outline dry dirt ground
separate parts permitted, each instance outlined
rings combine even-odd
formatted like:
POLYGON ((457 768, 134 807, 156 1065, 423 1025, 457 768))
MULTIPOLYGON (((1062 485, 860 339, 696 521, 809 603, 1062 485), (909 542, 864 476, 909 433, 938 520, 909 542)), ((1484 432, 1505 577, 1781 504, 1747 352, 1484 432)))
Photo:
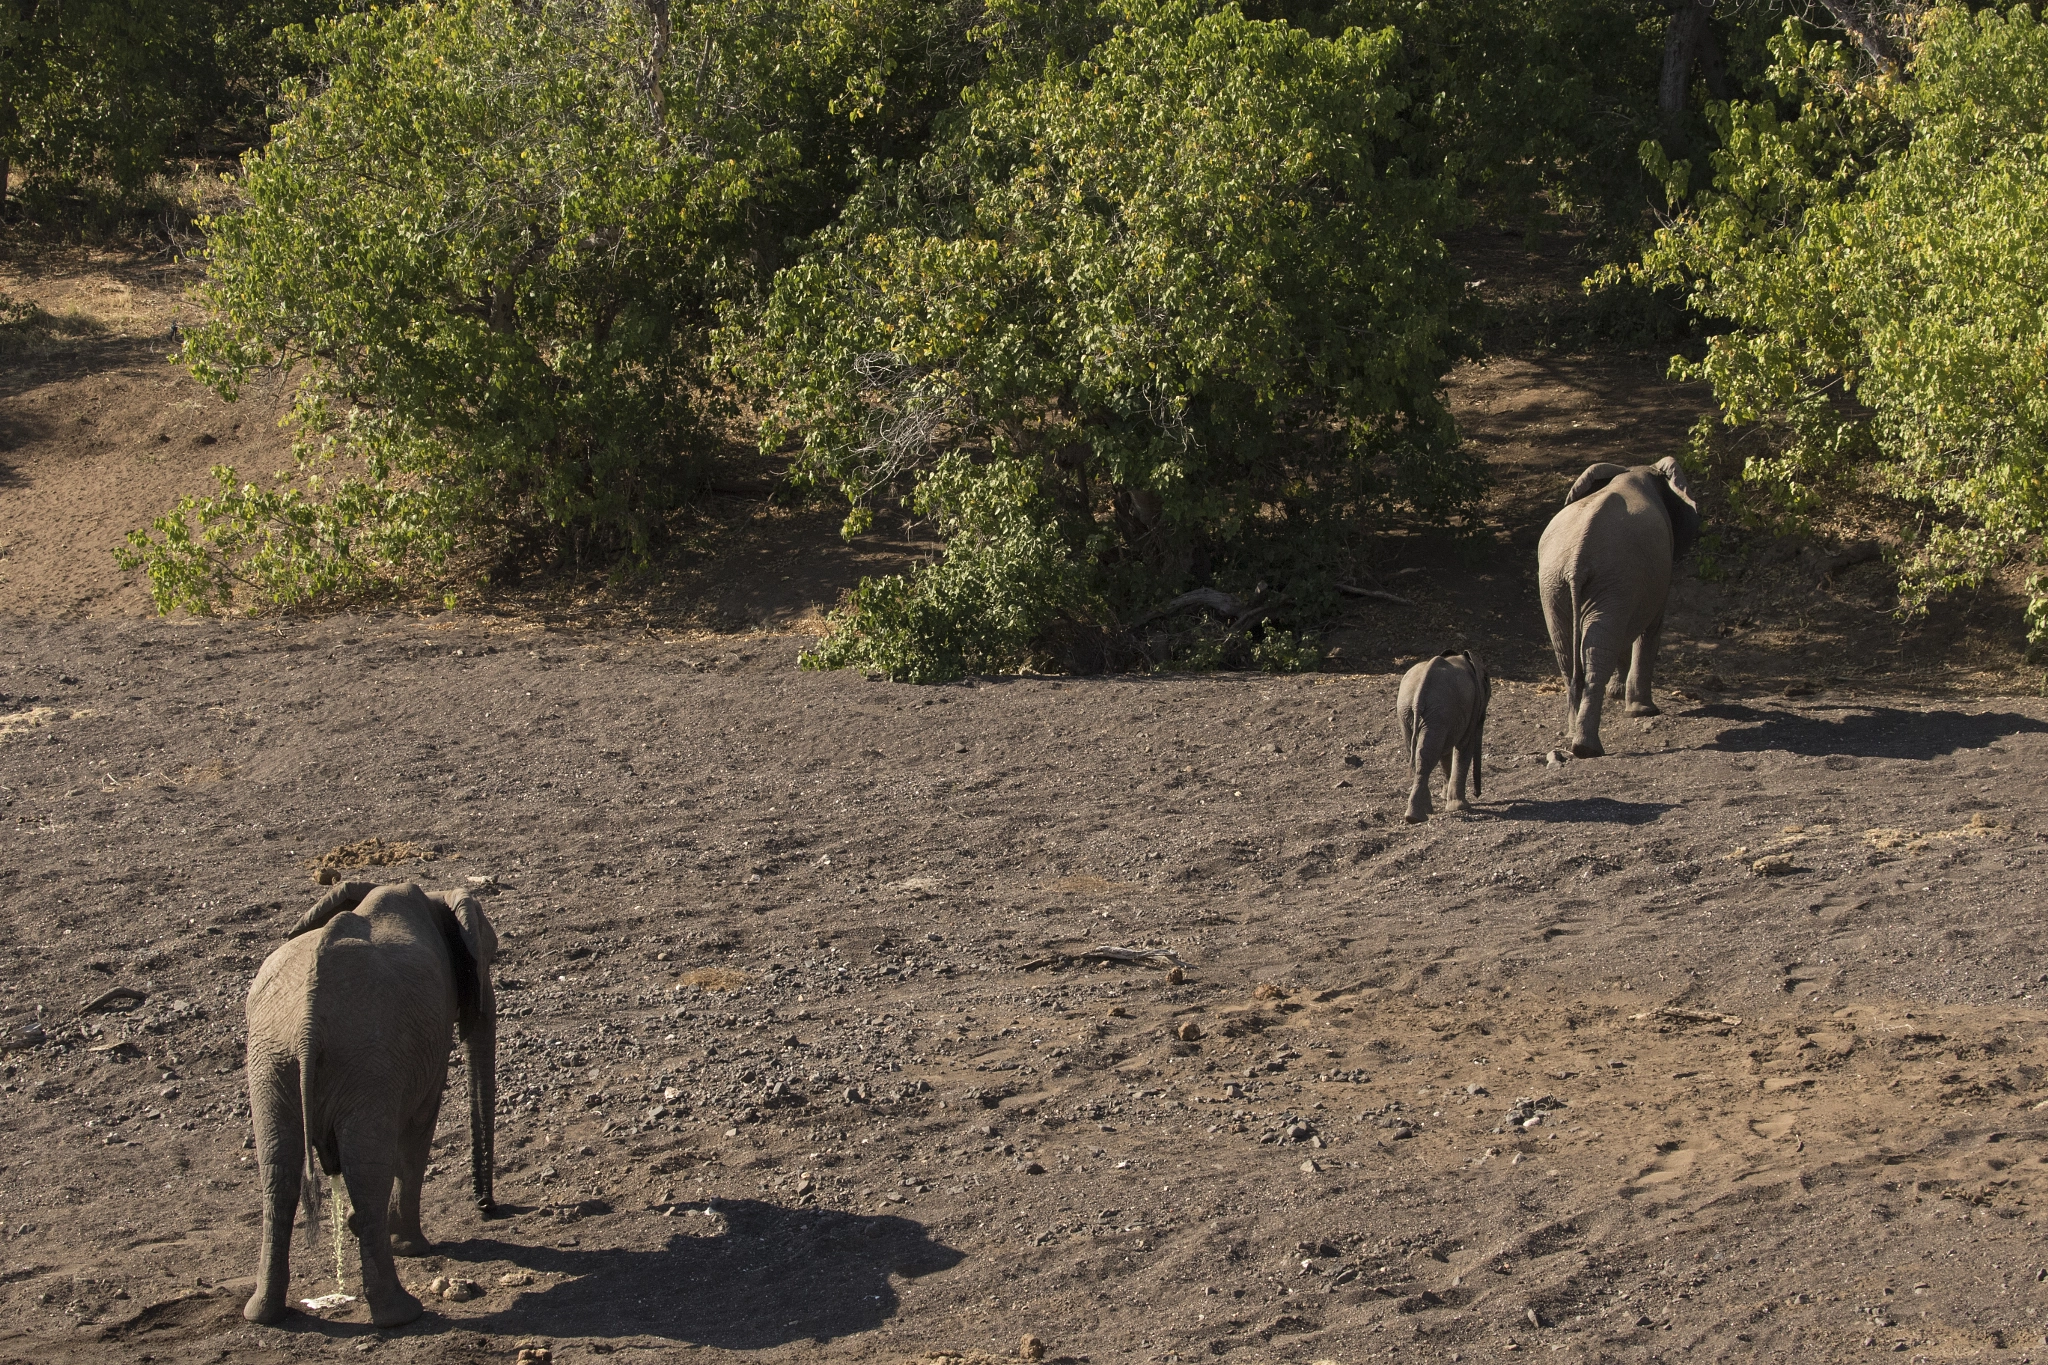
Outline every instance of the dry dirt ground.
MULTIPOLYGON (((2040 919, 2048 708, 2015 653, 2011 595, 1990 592, 1922 628, 1890 621, 1881 563, 1827 572, 1836 548, 1727 533, 1719 578, 1686 578, 1667 635, 1666 716, 1609 723, 1607 760, 1546 766, 1561 715, 1526 561, 1564 482, 1594 459, 1646 460, 1679 448, 1699 398, 1662 384, 1656 355, 1517 345, 1454 377, 1463 429, 1494 452, 1493 552, 1400 540, 1378 570, 1414 607, 1372 606, 1338 628, 1332 669, 1311 677, 1012 678, 921 690, 795 668, 804 629, 841 584, 907 553, 904 540, 822 541, 830 517, 729 501, 723 534, 631 594, 593 577, 453 611, 225 623, 154 620, 104 549, 226 457, 258 471, 281 454, 274 394, 221 406, 160 365, 183 276, 161 263, 80 253, 0 262, 0 287, 54 317, 0 358, 0 1070, 0 1361, 505 1360, 542 1345, 558 1359, 1015 1357, 1027 1333, 1056 1361, 2048 1359, 2048 1108, 2040 919), (355 1304, 260 1329, 242 1322, 258 1210, 241 1077, 240 1001, 256 965, 313 898, 316 865, 433 886, 501 879, 500 1220, 468 1211, 460 1113, 446 1116, 426 1225, 442 1246, 403 1273, 482 1286, 399 1332, 373 1331, 355 1304), (1403 826, 1391 704, 1398 663, 1452 643, 1485 651, 1498 672, 1485 799, 1472 814, 1403 826), (1185 976, 1075 960, 1099 944, 1169 949, 1185 976), (131 1009, 83 1007, 119 985, 147 996, 131 1009)), ((299 1244, 294 1294, 335 1290, 333 1247, 299 1244)))

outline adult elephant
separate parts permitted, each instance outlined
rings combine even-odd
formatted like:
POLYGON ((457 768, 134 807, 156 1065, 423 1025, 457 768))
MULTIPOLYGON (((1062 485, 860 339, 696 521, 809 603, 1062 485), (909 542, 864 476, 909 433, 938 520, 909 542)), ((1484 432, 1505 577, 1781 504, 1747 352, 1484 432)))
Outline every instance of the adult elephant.
POLYGON ((1629 468, 1607 463, 1591 465, 1572 485, 1563 508, 1544 529, 1538 552, 1539 587, 1550 638, 1565 685, 1570 753, 1583 759, 1604 755, 1599 736, 1603 695, 1626 699, 1626 713, 1635 717, 1659 714, 1651 696, 1654 667, 1675 561, 1697 541, 1701 520, 1681 468, 1669 456, 1653 465, 1629 468))
POLYGON ((419 1223, 420 1191, 447 1077, 452 1029, 467 1043, 473 1183, 478 1209, 491 1213, 495 1085, 495 1009, 489 974, 498 939, 477 898, 465 890, 428 894, 415 885, 345 884, 321 899, 260 968, 247 1000, 247 1073, 264 1205, 257 1283, 243 1316, 257 1322, 275 1322, 287 1313, 290 1242, 296 1204, 304 1194, 310 1232, 317 1241, 317 1170, 341 1179, 351 1210, 347 1225, 359 1241, 362 1291, 377 1327, 396 1326, 421 1316, 422 1304, 399 1283, 392 1253, 422 1255, 430 1249, 419 1223))

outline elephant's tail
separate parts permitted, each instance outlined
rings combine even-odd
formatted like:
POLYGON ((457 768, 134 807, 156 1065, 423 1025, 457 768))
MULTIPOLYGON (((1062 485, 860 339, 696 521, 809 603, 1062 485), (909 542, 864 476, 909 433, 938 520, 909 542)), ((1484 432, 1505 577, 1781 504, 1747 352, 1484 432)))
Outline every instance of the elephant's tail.
POLYGON ((1567 697, 1583 697, 1587 673, 1585 657, 1585 620, 1586 604, 1581 600, 1579 579, 1575 572, 1570 581, 1571 631, 1568 675, 1567 680, 1567 697))
POLYGON ((303 1157, 300 1198, 305 1217, 306 1234, 311 1249, 316 1252, 322 1247, 319 1224, 321 1172, 313 1138, 312 1100, 314 1085, 311 1073, 314 1050, 309 1036, 301 1044, 299 1068, 299 1112, 303 1157))
POLYGON ((1419 772, 1420 752, 1424 730, 1414 709, 1404 706, 1399 713, 1402 728, 1405 753, 1411 773, 1419 772))

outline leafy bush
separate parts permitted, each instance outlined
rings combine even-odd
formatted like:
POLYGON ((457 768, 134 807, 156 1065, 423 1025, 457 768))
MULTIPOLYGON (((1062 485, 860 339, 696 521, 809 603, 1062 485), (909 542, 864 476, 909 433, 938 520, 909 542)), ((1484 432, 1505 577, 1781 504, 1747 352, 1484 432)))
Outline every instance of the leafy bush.
MULTIPOLYGON (((1944 6, 1924 17, 1909 79, 1851 78, 1850 54, 1841 43, 1808 43, 1795 23, 1777 39, 1775 78, 1797 115, 1786 119, 1773 104, 1732 104, 1712 109, 1722 142, 1697 209, 1660 234, 1643 262, 1649 276, 1687 284, 1694 307, 1729 324, 1698 365, 1675 361, 1674 373, 1710 380, 1726 424, 1757 424, 1773 439, 1771 453, 1749 457, 1739 477, 1749 494, 1796 516, 1854 489, 1889 498, 1908 549, 1902 569, 1902 606, 1921 611, 1933 595, 1973 583, 2022 550, 2039 554, 2048 522, 2048 180, 2048 31, 2026 8, 1976 13, 1944 6)), ((2033 641, 2048 639, 2048 576, 2033 578, 2029 616, 2033 641)))
POLYGON ((69 199, 131 200, 169 156, 217 134, 234 135, 260 123, 265 97, 275 89, 284 53, 272 33, 333 7, 316 0, 74 0, 32 0, 0 7, 0 169, 27 173, 27 197, 48 204, 69 199))
POLYGON ((487 547, 515 530, 567 554, 645 556, 691 484, 709 407, 703 370, 714 299, 747 296, 785 255, 785 241, 830 219, 858 157, 921 141, 924 123, 947 102, 948 8, 912 0, 867 5, 754 3, 651 7, 628 0, 458 0, 345 15, 298 37, 297 58, 320 76, 289 85, 270 145, 244 159, 241 207, 209 223, 208 322, 188 333, 183 359, 229 399, 262 366, 296 372, 296 467, 267 489, 224 471, 215 497, 189 500, 131 538, 124 563, 146 566, 160 608, 217 609, 243 589, 255 606, 361 591, 440 564, 461 543, 487 547))
POLYGON ((1441 524, 1460 514, 1482 482, 1481 465, 1460 449, 1437 388, 1455 349, 1456 278, 1439 239, 1460 211, 1447 176, 1417 171, 1428 154, 1398 80, 1399 37, 1350 29, 1330 38, 1191 2, 1117 6, 1115 33, 1079 61, 1052 55, 1037 69, 1003 61, 964 98, 964 116, 914 165, 872 164, 845 212, 775 284, 756 334, 733 322, 723 344, 733 366, 774 396, 763 448, 801 436, 795 474, 846 496, 851 533, 892 497, 933 518, 948 546, 942 560, 906 578, 866 583, 843 608, 819 660, 926 679, 971 667, 1014 667, 1066 627, 1112 630, 1193 580, 1244 585, 1277 571, 1296 603, 1316 600, 1360 519, 1401 507, 1441 524))

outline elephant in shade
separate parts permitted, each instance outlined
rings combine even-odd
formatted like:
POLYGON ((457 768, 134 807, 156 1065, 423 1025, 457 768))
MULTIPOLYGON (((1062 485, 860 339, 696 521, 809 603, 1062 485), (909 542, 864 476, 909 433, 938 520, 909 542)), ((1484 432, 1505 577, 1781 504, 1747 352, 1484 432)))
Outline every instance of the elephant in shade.
POLYGON ((1599 735, 1603 695, 1626 699, 1626 713, 1634 717, 1659 714, 1652 698, 1654 666, 1675 562, 1698 538, 1701 520, 1682 469, 1669 456, 1653 465, 1628 468, 1606 463, 1591 465, 1572 485, 1563 508, 1545 528, 1538 549, 1539 590, 1551 642, 1566 685, 1567 725, 1571 754, 1582 759, 1604 755, 1599 735))
POLYGON ((419 1224, 421 1187, 448 1073, 451 1032, 458 1029, 467 1046, 473 1184, 478 1210, 491 1214, 495 1093, 495 1005, 488 971, 497 951, 497 936, 479 901, 467 890, 426 893, 417 886, 351 882, 336 888, 314 906, 261 966, 247 999, 247 1074, 264 1206, 257 1284, 243 1315, 254 1322, 277 1322, 288 1309, 290 1243, 296 1205, 304 1194, 309 1233, 317 1243, 317 1175, 340 1176, 351 1211, 346 1224, 359 1241, 362 1291, 377 1327, 397 1326, 421 1316, 422 1304, 399 1283, 392 1253, 421 1256, 430 1248, 419 1224))
POLYGON ((1405 820, 1411 824, 1427 820, 1432 812, 1430 783, 1439 765, 1446 772, 1445 809, 1465 811, 1468 774, 1474 798, 1483 796, 1483 735, 1490 694, 1490 677, 1478 656, 1468 651, 1446 652, 1416 664, 1402 677, 1396 705, 1412 778, 1405 820))

